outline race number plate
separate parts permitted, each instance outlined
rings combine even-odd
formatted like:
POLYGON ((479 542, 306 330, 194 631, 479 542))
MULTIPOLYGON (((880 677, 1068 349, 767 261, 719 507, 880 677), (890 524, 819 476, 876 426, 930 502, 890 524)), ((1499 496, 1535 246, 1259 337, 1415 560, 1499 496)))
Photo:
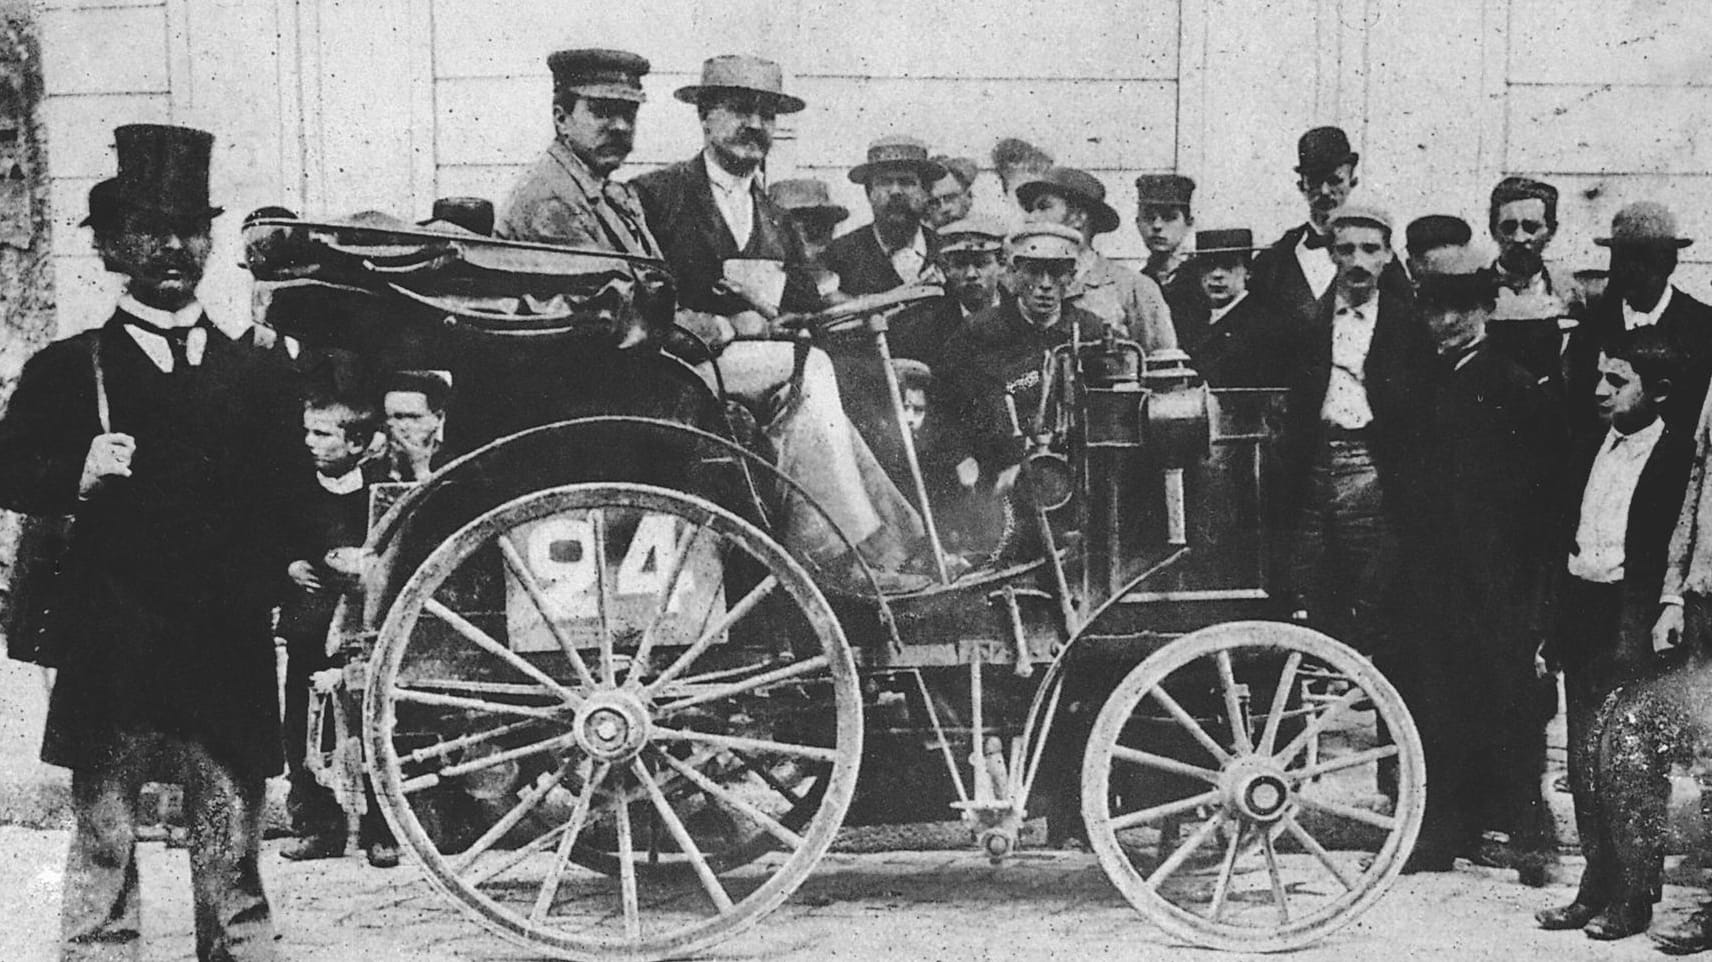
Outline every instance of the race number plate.
MULTIPOLYGON (((663 598, 679 555, 688 546, 694 530, 682 519, 672 515, 608 511, 604 569, 608 593, 608 619, 618 649, 634 648, 647 626, 663 611, 656 632, 657 645, 692 644, 706 625, 716 623, 725 610, 723 580, 716 539, 701 538, 684 561, 670 600, 663 598)), ((594 526, 586 512, 568 512, 517 526, 510 534, 530 572, 541 587, 554 621, 578 648, 599 645, 599 577, 594 526)), ((506 575, 507 621, 510 648, 523 652, 558 650, 558 644, 522 583, 508 569, 506 575)))

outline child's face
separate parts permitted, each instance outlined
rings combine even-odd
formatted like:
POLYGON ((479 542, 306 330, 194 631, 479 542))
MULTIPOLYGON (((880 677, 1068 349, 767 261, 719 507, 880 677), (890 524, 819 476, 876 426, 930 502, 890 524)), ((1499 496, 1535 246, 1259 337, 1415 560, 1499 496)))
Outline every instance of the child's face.
POLYGON ((348 437, 340 411, 334 410, 306 409, 303 416, 304 442, 320 474, 331 477, 346 474, 358 463, 365 446, 348 437))
POLYGON ((918 433, 924 424, 927 413, 927 398, 925 390, 920 388, 906 388, 902 393, 903 406, 905 420, 912 434, 918 433))

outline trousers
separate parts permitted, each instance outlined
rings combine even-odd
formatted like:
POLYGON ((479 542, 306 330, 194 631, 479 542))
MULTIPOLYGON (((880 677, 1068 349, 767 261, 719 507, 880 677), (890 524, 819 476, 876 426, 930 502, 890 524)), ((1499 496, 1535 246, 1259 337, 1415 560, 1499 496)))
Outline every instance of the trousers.
POLYGON ((99 763, 72 771, 72 802, 75 824, 65 871, 61 923, 62 962, 138 962, 141 958, 141 904, 135 834, 138 793, 158 758, 175 761, 184 789, 193 893, 198 962, 274 962, 277 958, 271 914, 258 867, 265 780, 261 774, 239 770, 195 739, 149 731, 125 730, 110 733, 99 763))
POLYGON ((1286 561, 1286 586, 1306 601, 1311 615, 1325 630, 1366 654, 1372 655, 1387 633, 1378 613, 1394 576, 1399 553, 1397 538, 1387 514, 1388 507, 1371 451, 1363 440, 1333 436, 1324 444, 1311 469, 1307 498, 1296 518, 1295 539, 1286 561))

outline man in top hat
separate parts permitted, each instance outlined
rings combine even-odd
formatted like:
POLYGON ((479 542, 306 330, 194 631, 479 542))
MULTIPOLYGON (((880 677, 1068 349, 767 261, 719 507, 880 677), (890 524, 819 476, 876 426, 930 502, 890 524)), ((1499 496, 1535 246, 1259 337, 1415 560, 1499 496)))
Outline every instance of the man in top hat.
MULTIPOLYGON (((1357 173, 1359 158, 1341 128, 1326 126, 1309 129, 1298 141, 1297 187, 1308 205, 1308 221, 1285 232, 1277 242, 1256 257, 1250 283, 1251 289, 1266 296, 1281 309, 1309 322, 1318 315, 1320 305, 1339 273, 1328 254, 1331 212, 1345 205, 1359 181, 1357 173)), ((1393 293, 1407 298, 1408 282, 1394 258, 1386 267, 1382 280, 1393 293)))
POLYGON ((1054 166, 1039 180, 1028 182, 1017 188, 1017 197, 1030 221, 1068 227, 1083 237, 1077 271, 1066 294, 1066 302, 1098 316, 1107 326, 1140 343, 1146 353, 1178 346, 1170 314, 1159 285, 1151 279, 1119 265, 1093 249, 1092 239, 1116 229, 1120 222, 1116 211, 1105 202, 1105 186, 1096 178, 1082 170, 1054 166))
MULTIPOLYGON (((832 241, 835 228, 850 216, 848 208, 832 202, 825 182, 815 178, 777 180, 768 187, 769 198, 787 214, 801 241, 805 257, 811 264, 821 265, 826 249, 832 241)), ((822 272, 831 279, 832 289, 837 287, 836 275, 822 268, 822 272)), ((829 293, 822 284, 820 294, 829 293)))
POLYGON ((1410 514, 1419 481, 1428 375, 1435 360, 1429 334, 1408 301, 1383 288, 1380 278, 1394 259, 1390 216, 1374 208, 1345 206, 1325 216, 1337 277, 1315 319, 1298 327, 1305 339, 1298 348, 1285 431, 1284 503, 1294 510, 1296 534, 1281 576, 1286 594, 1295 596, 1295 618, 1311 621, 1369 653, 1379 651, 1389 631, 1381 607, 1396 571, 1398 530, 1410 514))
POLYGON ((1505 827, 1523 882, 1542 885, 1555 852, 1554 825, 1540 791, 1545 759, 1545 723, 1555 711, 1555 687, 1536 660, 1542 636, 1536 618, 1548 548, 1552 486, 1563 457, 1564 426, 1558 398, 1536 376, 1490 344, 1486 329, 1496 307, 1498 286, 1483 257, 1465 244, 1440 247, 1422 261, 1417 300, 1438 356, 1428 414, 1431 455, 1422 461, 1426 537, 1406 544, 1404 553, 1425 632, 1392 655, 1428 752, 1428 809, 1416 867, 1446 869, 1455 855, 1476 852, 1485 827, 1505 827))
POLYGON ((929 159, 927 145, 908 136, 887 136, 870 143, 865 161, 848 172, 850 181, 864 186, 873 214, 872 222, 835 239, 826 251, 827 266, 840 276, 842 292, 855 296, 882 292, 929 278, 938 243, 937 235, 924 223, 929 187, 948 175, 945 168, 929 159))
MULTIPOLYGON (((777 114, 801 111, 806 103, 783 91, 783 70, 774 62, 742 55, 723 55, 705 61, 699 83, 676 90, 676 99, 696 106, 704 134, 704 148, 696 157, 642 175, 634 181, 651 227, 676 282, 679 324, 696 331, 717 355, 714 361, 703 360, 698 368, 711 384, 716 363, 726 393, 763 412, 763 427, 776 448, 778 468, 801 484, 836 526, 882 574, 883 587, 902 590, 913 579, 895 573, 913 553, 922 529, 914 509, 886 474, 847 417, 830 359, 819 349, 805 351, 799 370, 795 343, 773 339, 769 314, 816 311, 823 303, 801 243, 786 214, 767 194, 758 180, 771 145, 777 114), (771 261, 782 267, 785 282, 776 302, 727 271, 728 261, 771 261)), ((840 547, 817 512, 803 506, 785 519, 785 537, 819 562, 840 565, 847 559, 824 557, 840 547)))
POLYGON ((74 514, 78 525, 57 586, 76 603, 55 611, 48 626, 59 670, 48 710, 42 758, 72 770, 73 834, 64 878, 61 959, 140 959, 140 896, 135 847, 138 791, 164 761, 185 786, 199 960, 273 960, 278 953, 258 865, 265 780, 283 767, 271 613, 292 548, 281 523, 310 476, 277 355, 216 333, 195 296, 210 248, 209 166, 213 135, 179 126, 127 125, 115 130, 119 173, 91 189, 88 224, 105 267, 127 278, 118 306, 102 326, 53 343, 28 360, 0 425, 0 504, 36 515, 74 514))
POLYGON ((1205 325, 1198 334, 1183 342, 1195 368, 1211 387, 1281 387, 1287 384, 1293 370, 1293 353, 1302 342, 1302 333, 1288 328, 1289 321, 1247 288, 1254 246, 1250 229, 1201 230, 1197 237, 1197 249, 1184 271, 1185 278, 1195 281, 1207 310, 1205 325))
POLYGON ((1653 326, 1685 356, 1686 369, 1663 413, 1666 422, 1684 433, 1693 429, 1712 374, 1712 309, 1671 283, 1680 251, 1694 242, 1679 234, 1675 215, 1665 205, 1644 200, 1625 207, 1614 214, 1610 236, 1595 238, 1595 243, 1610 249, 1610 267, 1606 293, 1571 334, 1566 348, 1565 367, 1571 429, 1578 434, 1598 433, 1595 392, 1598 359, 1626 332, 1653 326))
POLYGON ((500 237, 557 243, 655 257, 661 253, 645 225, 642 207, 632 186, 608 179, 633 150, 638 107, 646 100, 640 79, 650 71, 649 61, 631 52, 599 49, 573 49, 554 52, 547 59, 554 81, 552 116, 555 133, 554 141, 513 187, 495 229, 500 237))
POLYGON ((1136 177, 1137 199, 1136 228, 1149 252, 1141 272, 1161 286, 1176 323, 1180 341, 1185 340, 1185 320, 1179 313, 1179 302, 1198 315, 1197 320, 1204 323, 1205 307, 1198 302, 1198 286, 1187 273, 1179 273, 1194 252, 1192 198, 1196 185, 1190 177, 1174 174, 1144 174, 1136 177))
POLYGON ((976 162, 970 158, 939 155, 930 159, 945 170, 946 174, 930 185, 926 217, 929 226, 938 231, 946 225, 967 218, 973 205, 973 186, 979 172, 976 162))
POLYGON ((1555 235, 1557 228, 1558 189, 1549 184, 1526 177, 1510 176, 1501 180, 1492 191, 1489 204, 1489 230, 1500 251, 1493 265, 1501 284, 1513 292, 1551 295, 1557 293, 1543 258, 1544 251, 1555 235))
POLYGON ((940 244, 935 264, 944 277, 945 295, 903 311, 891 324, 890 345, 893 357, 914 358, 936 368, 941 362, 945 343, 976 315, 1000 303, 1000 278, 1005 269, 1001 253, 1006 231, 995 221, 979 216, 946 224, 939 232, 940 244))

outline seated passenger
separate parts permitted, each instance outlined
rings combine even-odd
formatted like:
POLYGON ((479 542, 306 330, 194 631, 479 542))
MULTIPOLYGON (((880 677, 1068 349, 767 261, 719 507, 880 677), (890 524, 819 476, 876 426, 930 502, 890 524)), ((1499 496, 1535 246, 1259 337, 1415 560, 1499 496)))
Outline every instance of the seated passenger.
POLYGON ((783 212, 767 197, 755 176, 770 149, 775 116, 803 109, 803 101, 782 91, 782 73, 776 63, 742 55, 707 60, 700 83, 677 90, 678 99, 698 106, 706 147, 694 158, 639 177, 633 185, 609 180, 633 147, 636 112, 644 98, 640 78, 651 66, 637 54, 599 50, 569 50, 553 53, 555 142, 514 188, 501 215, 500 236, 526 240, 572 243, 664 259, 676 280, 679 326, 694 332, 718 361, 685 351, 705 380, 755 410, 784 474, 797 481, 826 515, 805 504, 788 504, 778 532, 783 541, 822 567, 853 570, 856 560, 827 526, 828 519, 882 575, 882 589, 904 590, 925 585, 923 577, 895 574, 913 555, 923 530, 915 511, 877 463, 845 414, 831 364, 823 351, 805 350, 776 338, 769 316, 781 311, 813 311, 822 303, 799 240, 783 212), (770 261, 782 268, 783 290, 765 290, 728 269, 728 263, 770 261))

